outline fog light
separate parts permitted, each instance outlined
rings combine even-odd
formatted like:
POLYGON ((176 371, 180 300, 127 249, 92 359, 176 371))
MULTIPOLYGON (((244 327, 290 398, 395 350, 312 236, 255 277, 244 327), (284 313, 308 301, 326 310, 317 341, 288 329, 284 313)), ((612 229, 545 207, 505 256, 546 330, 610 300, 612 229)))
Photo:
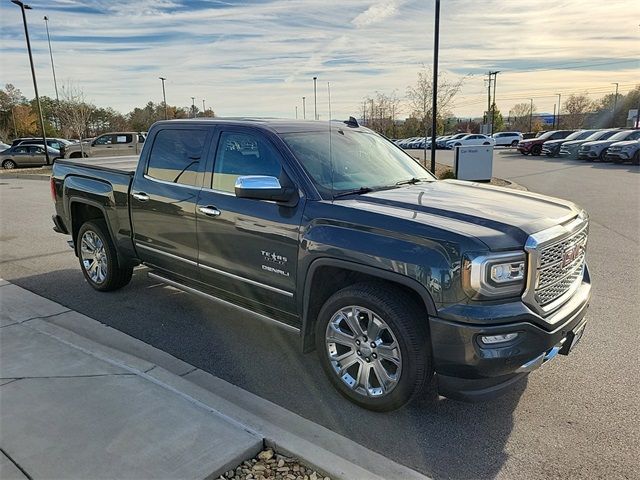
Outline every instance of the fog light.
POLYGON ((484 335, 480 336, 480 339, 483 344, 490 345, 494 345, 502 343, 508 342, 515 339, 518 335, 518 333, 505 333, 507 334, 489 335, 484 335))

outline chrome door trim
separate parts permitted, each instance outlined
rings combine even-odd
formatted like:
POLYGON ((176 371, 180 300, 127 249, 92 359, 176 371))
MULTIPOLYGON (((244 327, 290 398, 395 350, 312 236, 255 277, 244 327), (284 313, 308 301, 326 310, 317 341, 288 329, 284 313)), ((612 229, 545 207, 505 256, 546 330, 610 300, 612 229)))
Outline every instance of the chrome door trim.
POLYGON ((193 261, 161 250, 136 242, 135 243, 136 248, 141 248, 157 254, 165 255, 166 256, 186 263, 191 265, 198 266, 198 262, 193 261))
POLYGON ((161 282, 183 291, 194 294, 215 302, 228 306, 233 307, 244 312, 252 315, 262 320, 273 324, 293 333, 300 333, 300 329, 291 325, 285 323, 263 314, 255 312, 245 307, 240 306, 228 301, 219 298, 213 295, 209 294, 197 289, 166 278, 154 272, 148 272, 148 276, 153 279, 161 282))
POLYGON ((263 288, 276 293, 290 297, 293 297, 293 293, 265 284, 237 275, 221 270, 209 266, 201 263, 199 263, 199 267, 212 272, 219 274, 256 286, 263 288))
POLYGON ((157 249, 148 246, 137 242, 135 242, 135 246, 157 254, 164 255, 171 258, 205 269, 209 271, 235 279, 285 296, 294 297, 293 293, 265 284, 240 276, 203 264, 157 249))

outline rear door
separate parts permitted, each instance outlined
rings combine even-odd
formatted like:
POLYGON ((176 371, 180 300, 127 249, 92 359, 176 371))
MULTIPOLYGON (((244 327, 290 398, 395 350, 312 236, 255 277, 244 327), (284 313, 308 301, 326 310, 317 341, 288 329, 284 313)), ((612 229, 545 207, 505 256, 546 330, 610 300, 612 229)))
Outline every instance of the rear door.
POLYGON ((113 149, 111 154, 120 156, 129 155, 136 155, 135 144, 135 138, 133 134, 129 133, 119 133, 114 135, 115 143, 114 141, 113 149))
POLYGON ((33 145, 28 147, 29 151, 29 155, 27 156, 29 165, 36 165, 38 166, 46 164, 46 157, 44 147, 37 145, 33 145))
POLYGON ((221 128, 215 139, 217 146, 212 177, 200 194, 196 213, 198 233, 200 277, 205 283, 226 291, 233 301, 246 305, 253 309, 274 315, 273 309, 293 315, 296 310, 294 300, 299 233, 304 199, 299 199, 295 205, 285 206, 272 201, 236 198, 234 188, 236 178, 246 175, 263 175, 277 177, 282 182, 291 182, 283 156, 275 143, 259 130, 236 128, 221 128))
POLYGON ((130 203, 135 246, 139 256, 145 262, 162 270, 191 279, 196 279, 198 275, 197 263, 198 255, 196 232, 196 205, 201 187, 204 167, 209 149, 211 128, 203 126, 192 126, 177 125, 160 128, 150 140, 154 143, 145 152, 139 163, 133 182, 130 203))

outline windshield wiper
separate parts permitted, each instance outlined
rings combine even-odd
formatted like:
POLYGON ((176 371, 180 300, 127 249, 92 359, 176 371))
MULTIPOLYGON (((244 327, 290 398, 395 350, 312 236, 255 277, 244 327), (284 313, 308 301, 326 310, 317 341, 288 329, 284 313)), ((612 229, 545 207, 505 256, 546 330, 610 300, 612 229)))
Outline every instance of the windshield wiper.
POLYGON ((423 181, 423 179, 421 179, 413 177, 413 178, 406 180, 399 181, 394 184, 397 185, 401 185, 414 184, 419 183, 423 181))
POLYGON ((364 186, 357 189, 342 192, 333 196, 334 200, 336 198, 357 194, 363 194, 368 193, 373 191, 374 190, 370 187, 364 187, 364 186))

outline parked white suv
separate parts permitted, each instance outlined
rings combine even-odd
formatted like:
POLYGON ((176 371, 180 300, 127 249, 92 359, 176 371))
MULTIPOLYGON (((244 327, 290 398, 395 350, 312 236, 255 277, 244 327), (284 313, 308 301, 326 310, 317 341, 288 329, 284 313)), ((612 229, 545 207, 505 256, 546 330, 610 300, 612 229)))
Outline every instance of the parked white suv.
POLYGON ((516 147, 519 142, 523 140, 523 135, 519 132, 500 132, 492 135, 495 140, 495 146, 516 147))

